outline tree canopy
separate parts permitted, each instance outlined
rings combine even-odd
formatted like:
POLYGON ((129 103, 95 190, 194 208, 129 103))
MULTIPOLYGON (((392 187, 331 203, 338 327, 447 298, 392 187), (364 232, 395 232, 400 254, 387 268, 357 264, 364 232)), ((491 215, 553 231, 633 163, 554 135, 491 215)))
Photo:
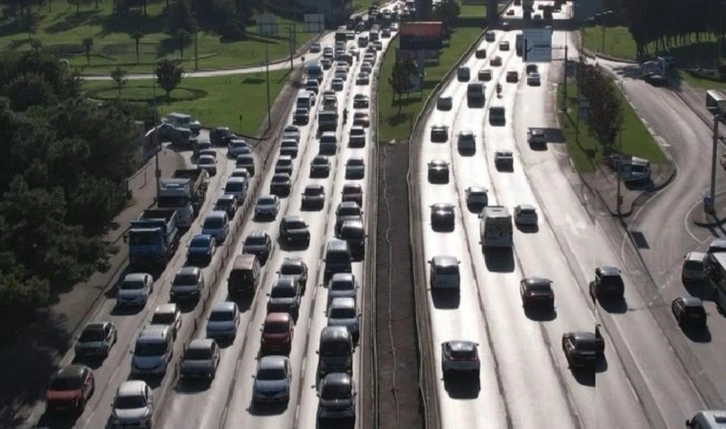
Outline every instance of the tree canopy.
POLYGON ((125 205, 127 200, 125 180, 138 166, 137 157, 138 141, 131 115, 135 109, 117 102, 103 104, 83 98, 78 79, 57 57, 41 50, 0 54, 0 146, 3 155, 0 159, 0 292, 0 323, 11 325, 33 309, 47 304, 50 297, 85 279, 96 270, 106 266, 109 250, 99 237, 104 228, 125 205))

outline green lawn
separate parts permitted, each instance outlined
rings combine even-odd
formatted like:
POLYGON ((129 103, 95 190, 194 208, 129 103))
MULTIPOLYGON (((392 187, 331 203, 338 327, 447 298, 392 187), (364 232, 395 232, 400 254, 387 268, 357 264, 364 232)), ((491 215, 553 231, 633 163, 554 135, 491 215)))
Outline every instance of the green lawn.
MULTIPOLYGON (((558 112, 560 125, 565 138, 569 153, 577 169, 584 173, 591 173, 604 160, 602 145, 589 132, 588 126, 584 120, 580 121, 579 143, 577 138, 576 123, 577 102, 576 97, 576 85, 573 81, 567 85, 568 99, 568 113, 558 112)), ((624 102, 624 119, 621 140, 622 146, 620 150, 623 153, 647 159, 654 163, 666 163, 666 157, 628 102, 624 102)), ((564 93, 561 89, 558 93, 558 106, 561 106, 564 93)))
MULTIPOLYGON (((267 115, 267 105, 265 72, 233 76, 186 79, 181 82, 180 87, 171 93, 172 102, 160 101, 159 106, 161 116, 174 111, 190 114, 200 121, 205 126, 227 126, 246 135, 256 135, 258 128, 267 115), (242 116, 242 123, 240 128, 240 116, 242 116)), ((152 83, 145 80, 129 81, 121 92, 122 99, 151 101, 153 92, 152 83)), ((98 81, 84 81, 83 85, 89 97, 100 99, 109 99, 118 97, 118 91, 110 82, 98 81)), ((277 97, 288 78, 288 70, 270 71, 270 90, 271 104, 277 97)), ((156 91, 159 100, 163 100, 163 93, 157 86, 156 91)))
MULTIPOLYGON (((68 58, 71 64, 83 72, 104 74, 118 66, 134 72, 150 72, 157 60, 164 57, 180 57, 178 45, 165 31, 164 1, 149 2, 147 9, 148 17, 135 12, 130 16, 121 18, 111 14, 112 0, 105 0, 99 3, 99 9, 94 9, 94 2, 81 7, 79 12, 62 0, 53 0, 51 12, 45 5, 38 10, 39 24, 31 37, 25 32, 11 32, 12 27, 0 28, 0 50, 17 50, 30 49, 31 39, 40 41, 42 45, 57 52, 60 57, 68 58), (90 65, 86 59, 81 41, 86 38, 93 38, 90 65), (137 31, 145 34, 139 45, 139 64, 136 60, 135 41, 130 37, 137 31)), ((249 40, 234 42, 222 42, 216 33, 202 31, 198 32, 198 69, 232 68, 245 65, 264 63, 266 45, 270 59, 279 59, 289 55, 289 26, 279 25, 279 35, 264 38, 256 34, 258 29, 254 26, 248 28, 249 40)), ((302 32, 302 23, 295 23, 295 50, 315 35, 302 32)), ((184 49, 185 70, 194 70, 194 48, 192 43, 184 49)), ((289 24, 287 20, 279 18, 278 24, 289 24)))
POLYGON ((612 56, 620 58, 635 60, 636 54, 636 45, 627 27, 621 26, 609 27, 605 27, 605 36, 603 45, 603 37, 602 26, 590 26, 582 29, 581 33, 583 38, 583 43, 586 48, 593 52, 600 51, 612 56))
MULTIPOLYGON (((423 108, 427 98, 434 88, 451 67, 481 34, 485 26, 482 18, 481 22, 474 19, 465 19, 466 26, 455 28, 449 44, 442 49, 438 65, 427 65, 425 69, 424 89, 421 93, 405 94, 399 105, 398 96, 394 96, 391 85, 387 83, 392 72, 395 61, 395 51, 398 46, 398 37, 394 41, 387 51, 382 64, 380 74, 381 85, 378 90, 378 102, 380 125, 379 135, 380 141, 387 142, 394 139, 401 140, 409 138, 415 118, 423 108)), ((462 6, 462 12, 460 16, 465 18, 484 17, 487 9, 483 6, 470 6, 462 6)))
POLYGON ((371 6, 372 2, 371 0, 353 0, 353 8, 354 12, 367 11, 367 9, 371 6))
POLYGON ((726 89, 726 82, 721 82, 716 80, 706 79, 698 77, 693 76, 685 70, 677 70, 677 74, 680 79, 689 85, 693 87, 704 89, 726 89))

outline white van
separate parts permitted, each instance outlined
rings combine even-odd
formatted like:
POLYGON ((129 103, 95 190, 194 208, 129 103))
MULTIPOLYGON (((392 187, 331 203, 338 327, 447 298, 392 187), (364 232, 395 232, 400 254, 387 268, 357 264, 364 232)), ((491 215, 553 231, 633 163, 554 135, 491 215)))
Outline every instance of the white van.
POLYGON ((460 287, 460 272, 459 267, 460 261, 453 256, 440 256, 435 256, 429 261, 430 267, 430 284, 432 291, 440 289, 445 289, 458 291, 460 287))
POLYGON ((700 252, 689 252, 685 257, 682 268, 682 282, 704 281, 705 277, 705 261, 707 254, 700 252))
POLYGON ((314 94, 309 91, 303 89, 299 91, 296 101, 296 108, 305 108, 310 110, 314 104, 314 94))

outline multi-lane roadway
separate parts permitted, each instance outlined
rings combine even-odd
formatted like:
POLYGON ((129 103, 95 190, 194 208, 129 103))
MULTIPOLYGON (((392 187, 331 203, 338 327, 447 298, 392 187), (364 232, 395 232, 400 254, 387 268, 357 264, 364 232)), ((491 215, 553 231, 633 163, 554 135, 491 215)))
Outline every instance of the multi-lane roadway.
MULTIPOLYGON (((487 59, 467 58, 461 65, 469 67, 474 81, 480 68, 492 69, 493 79, 486 83, 486 102, 484 108, 466 106, 466 82, 453 77, 442 93, 453 95, 453 111, 434 110, 425 122, 418 163, 420 223, 412 233, 424 234, 424 258, 447 253, 460 261, 461 285, 460 299, 450 302, 428 295, 433 339, 431 346, 439 365, 441 342, 458 338, 478 342, 481 362, 480 390, 470 391, 467 382, 439 382, 438 393, 443 427, 456 427, 472 421, 490 426, 543 427, 674 427, 708 405, 669 342, 659 322, 649 310, 650 296, 639 287, 637 274, 621 256, 620 248, 613 250, 608 231, 585 211, 560 166, 566 150, 551 142, 546 151, 532 150, 527 141, 526 131, 530 127, 555 127, 552 99, 558 63, 540 64, 541 86, 529 86, 523 78, 525 65, 514 52, 514 32, 498 32, 494 43, 481 42, 487 53, 487 59), (483 254, 479 242, 479 218, 467 209, 464 189, 475 184, 489 188, 489 205, 505 205, 511 212, 516 204, 533 204, 540 214, 537 232, 515 230, 512 257, 496 251, 483 254), (570 370, 560 347, 561 335, 568 331, 593 331, 598 322, 606 342, 605 360, 592 375, 570 370), (626 308, 604 308, 594 305, 588 294, 588 283, 599 265, 622 266, 624 271, 626 308), (555 293, 556 313, 550 320, 532 319, 523 311, 519 294, 519 280, 535 275, 550 278, 555 293), (429 205, 440 202, 455 204, 456 224, 453 232, 434 232, 429 222, 429 205), (429 184, 426 164, 433 159, 448 161, 452 176, 447 184, 429 184), (459 131, 474 131, 477 142, 475 155, 467 156, 458 152, 456 141, 459 131), (495 150, 513 151, 514 165, 512 172, 500 171, 493 164, 495 150), (488 110, 493 104, 505 107, 507 124, 495 127, 489 123, 488 110), (428 134, 431 125, 446 125, 449 129, 448 143, 432 143, 428 134), (517 71, 521 79, 517 84, 505 82, 505 71, 517 71), (502 66, 491 66, 493 55, 502 56, 502 66), (500 51, 499 42, 508 40, 512 50, 500 51), (500 99, 493 90, 498 81, 504 87, 500 99)), ((554 32, 552 46, 562 46, 568 42, 566 33, 554 32)), ((568 6, 555 19, 568 17, 568 6)), ((552 52, 556 62, 563 55, 552 52)))

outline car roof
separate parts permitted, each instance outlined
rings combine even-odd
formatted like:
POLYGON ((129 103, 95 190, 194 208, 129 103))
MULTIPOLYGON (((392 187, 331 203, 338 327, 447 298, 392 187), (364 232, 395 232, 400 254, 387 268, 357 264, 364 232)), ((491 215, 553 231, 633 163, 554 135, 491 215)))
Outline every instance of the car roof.
POLYGON ((242 177, 229 177, 226 182, 227 183, 246 183, 246 179, 242 177))
POLYGON ((499 150, 495 152, 495 155, 502 156, 513 156, 513 154, 511 151, 505 150, 499 150))
POLYGON ((353 229, 357 229, 359 230, 364 229, 364 227, 363 222, 360 220, 346 220, 342 223, 341 230, 353 229))
POLYGON ((450 203, 446 203, 440 202, 441 203, 436 203, 432 204, 431 208, 433 209, 440 208, 438 209, 446 208, 453 209, 454 207, 454 205, 450 203))
POLYGON ((298 256, 285 256, 282 262, 283 266, 285 264, 304 264, 304 261, 302 257, 298 256))
POLYGON ((279 275, 275 280, 271 288, 294 288, 296 281, 294 276, 288 275, 279 275))
POLYGON ((340 339, 350 339, 350 334, 347 328, 343 326, 327 326, 322 329, 320 339, 322 341, 340 339))
POLYGON ((356 302, 355 298, 349 297, 337 297, 332 299, 330 306, 330 308, 356 308, 356 302))
POLYGON ((355 282, 355 278, 354 274, 350 273, 334 273, 330 280, 332 282, 346 282, 353 283, 355 282))
POLYGON ((123 382, 119 387, 117 391, 117 397, 136 396, 143 395, 147 387, 147 383, 143 381, 139 380, 129 380, 123 382))
POLYGON ((361 184, 355 183, 345 183, 343 189, 362 189, 362 188, 361 184))
POLYGON ((612 266, 601 266, 597 268, 600 270, 601 275, 606 276, 619 276, 621 273, 620 269, 616 267, 612 266))
POLYGON ((259 361, 258 365, 258 369, 275 369, 284 368, 285 364, 288 359, 286 356, 281 356, 273 355, 271 356, 263 356, 259 361))
POLYGON ((477 346, 475 342, 463 340, 450 340, 445 343, 448 344, 452 351, 461 352, 474 352, 477 346))
POLYGON ((343 386, 347 388, 352 388, 352 380, 351 376, 345 373, 337 373, 332 373, 328 374, 324 377, 322 381, 323 385, 330 385, 343 386))
POLYGON ((536 210, 536 209, 533 205, 529 204, 521 204, 516 207, 520 209, 521 210, 536 210))
POLYGON ((147 338, 158 338, 164 336, 168 332, 170 328, 165 325, 151 325, 144 327, 138 336, 138 339, 147 338))
POLYGON ((202 339, 195 339, 191 341, 187 347, 187 349, 202 350, 207 350, 211 348, 214 341, 213 339, 204 338, 202 339))
POLYGON ((210 212, 205 216, 205 219, 214 218, 223 218, 227 217, 227 212, 219 210, 214 210, 210 212))
POLYGON ((184 275, 198 275, 201 271, 199 267, 191 266, 183 266, 177 273, 177 274, 184 275))
POLYGON ((265 231, 260 230, 256 230, 251 232, 250 232, 247 237, 247 238, 252 237, 266 237, 267 235, 265 231))
POLYGON ((526 285, 535 285, 544 284, 549 285, 553 282, 551 280, 543 277, 532 276, 534 277, 524 278, 523 281, 526 285))
POLYGON ((213 238, 211 234, 197 234, 192 237, 192 240, 199 239, 211 240, 213 238))
POLYGON ((487 193, 488 191, 486 187, 484 186, 474 185, 476 186, 470 186, 467 190, 471 193, 487 193))
POLYGON ((687 261, 692 261, 703 262, 706 256, 706 253, 702 252, 689 252, 686 256, 687 261))
POLYGON ((283 218, 283 222, 291 222, 293 221, 304 222, 304 220, 302 216, 300 215, 285 215, 283 218))
POLYGON ((236 309, 236 305, 234 302, 228 301, 222 301, 217 303, 213 306, 211 311, 214 312, 226 312, 233 311, 236 309))
POLYGON ((460 137, 461 136, 472 136, 474 135, 473 131, 469 130, 463 130, 459 132, 460 137))
POLYGON ((683 296, 679 298, 683 301, 683 302, 686 307, 703 307, 703 303, 702 300, 696 297, 690 296, 683 296))
POLYGON ((455 256, 445 255, 437 255, 432 258, 432 264, 439 266, 454 266, 459 264, 458 260, 455 256))
POLYGON ((173 303, 166 303, 168 304, 163 304, 156 307, 154 314, 170 314, 179 311, 177 304, 173 303))
POLYGON ((130 273, 125 276, 124 280, 127 281, 145 281, 145 280, 149 274, 145 273, 130 273))
POLYGON ((111 323, 109 322, 104 321, 101 321, 97 322, 93 322, 89 323, 85 326, 84 331, 87 330, 100 330, 105 328, 106 324, 111 323))
POLYGON ((79 377, 84 369, 87 368, 85 365, 79 364, 73 364, 60 368, 55 375, 55 379, 70 379, 79 377))
POLYGON ((318 190, 324 190, 324 186, 320 184, 310 184, 305 187, 305 190, 311 189, 318 190))
POLYGON ((595 333, 591 332, 585 332, 579 331, 581 332, 571 332, 570 334, 576 342, 594 342, 595 338, 595 333))
POLYGON ((268 313, 265 319, 265 323, 288 323, 292 320, 292 316, 288 313, 284 312, 271 312, 273 313, 268 313))

